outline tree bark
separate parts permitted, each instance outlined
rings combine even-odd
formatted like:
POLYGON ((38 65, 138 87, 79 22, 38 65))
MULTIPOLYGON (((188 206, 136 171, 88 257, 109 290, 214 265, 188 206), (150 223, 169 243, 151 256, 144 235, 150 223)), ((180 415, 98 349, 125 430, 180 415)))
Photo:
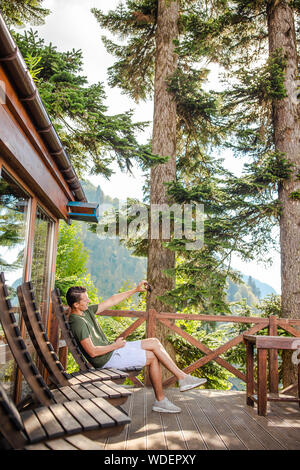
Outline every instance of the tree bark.
MULTIPOLYGON (((157 165, 151 170, 150 181, 150 205, 171 203, 167 196, 164 183, 174 181, 176 177, 176 104, 171 95, 167 90, 166 79, 173 74, 177 66, 177 56, 174 52, 174 41, 178 35, 178 17, 179 13, 178 2, 173 0, 158 0, 158 11, 156 35, 156 48, 154 94, 154 111, 152 145, 152 153, 170 157, 167 163, 157 165)), ((172 311, 171 307, 162 303, 157 297, 172 289, 174 285, 174 280, 163 273, 164 269, 175 268, 175 253, 162 246, 163 239, 151 239, 151 223, 149 226, 148 271, 147 276, 148 282, 152 285, 153 291, 147 303, 147 308, 165 312, 172 311)), ((159 324, 156 331, 156 336, 164 345, 170 355, 174 358, 173 348, 165 339, 169 332, 167 328, 159 324)), ((163 379, 168 376, 167 370, 163 369, 163 379)))
MULTIPOLYGON (((269 51, 270 55, 278 50, 282 51, 287 61, 286 65, 284 85, 287 93, 285 98, 273 101, 273 119, 275 148, 284 154, 286 159, 295 166, 293 173, 289 181, 284 182, 279 189, 279 197, 282 207, 282 214, 280 218, 281 273, 281 281, 282 317, 300 318, 300 200, 294 200, 290 198, 291 193, 300 189, 300 179, 296 175, 300 173, 300 133, 299 118, 297 112, 297 91, 298 59, 296 45, 296 39, 293 12, 288 1, 274 1, 269 4, 268 12, 269 51)), ((284 354, 283 367, 283 383, 284 387, 296 380, 294 368, 288 351, 284 354)))

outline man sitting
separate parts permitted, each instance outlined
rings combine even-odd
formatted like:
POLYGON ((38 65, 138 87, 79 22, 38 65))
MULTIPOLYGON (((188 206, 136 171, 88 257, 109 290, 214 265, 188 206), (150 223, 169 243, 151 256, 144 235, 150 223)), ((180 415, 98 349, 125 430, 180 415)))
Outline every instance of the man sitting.
POLYGON ((96 319, 95 315, 99 315, 103 311, 121 302, 135 293, 145 291, 146 281, 141 281, 136 288, 129 291, 116 294, 99 304, 89 306, 89 300, 87 292, 84 287, 75 286, 70 288, 66 295, 67 302, 70 308, 69 319, 70 326, 82 352, 90 363, 96 368, 116 368, 121 370, 132 367, 139 368, 149 365, 149 373, 156 399, 152 407, 153 411, 169 413, 177 413, 182 410, 169 401, 163 391, 161 371, 161 363, 178 378, 180 392, 192 389, 205 383, 207 379, 197 378, 186 374, 178 368, 158 339, 152 338, 127 342, 120 336, 113 344, 109 342, 96 319))

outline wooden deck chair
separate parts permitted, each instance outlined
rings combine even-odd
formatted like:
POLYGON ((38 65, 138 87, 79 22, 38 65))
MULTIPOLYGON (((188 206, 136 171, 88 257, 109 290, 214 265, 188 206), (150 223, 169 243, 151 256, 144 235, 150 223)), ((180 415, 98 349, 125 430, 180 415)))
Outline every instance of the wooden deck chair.
MULTIPOLYGON (((58 288, 57 288, 52 291, 51 295, 52 301, 52 307, 62 333, 63 338, 66 342, 68 348, 72 355, 74 359, 77 363, 81 371, 91 371, 95 369, 87 360, 82 353, 74 336, 70 327, 68 319, 65 313, 65 308, 63 304, 60 296, 60 292, 58 288)), ((143 386, 143 384, 135 377, 141 372, 141 368, 127 368, 121 370, 128 373, 128 378, 134 383, 139 386, 143 386)), ((120 382, 123 382, 123 379, 120 379, 120 382)), ((99 370, 104 370, 102 369, 96 369, 99 370)))
MULTIPOLYGON (((26 410, 20 413, 5 391, 4 387, 0 382, 0 449, 7 450, 103 450, 103 445, 93 441, 89 437, 98 439, 104 437, 119 434, 125 425, 125 421, 119 425, 110 415, 103 412, 103 400, 99 398, 92 401, 85 400, 39 407, 33 410, 26 410), (93 415, 87 412, 88 406, 93 406, 93 415)), ((127 419, 126 424, 131 420, 127 419)))
POLYGON ((61 403, 65 401, 100 398, 105 399, 106 406, 113 405, 118 406, 123 404, 131 393, 129 390, 116 384, 111 381, 101 381, 97 380, 92 383, 80 383, 70 384, 67 380, 51 389, 48 386, 34 363, 23 339, 14 314, 11 310, 11 306, 3 273, 0 273, 0 319, 7 342, 18 366, 31 389, 33 393, 33 401, 43 405, 48 406, 54 403, 61 403))
POLYGON ((115 369, 94 369, 90 371, 84 372, 67 373, 59 360, 49 340, 44 328, 40 314, 37 309, 35 299, 32 283, 28 281, 17 287, 17 292, 22 313, 29 335, 40 359, 47 370, 49 374, 49 379, 55 384, 60 386, 75 385, 80 385, 89 383, 112 381, 124 379, 129 375, 125 372, 119 371, 115 369))

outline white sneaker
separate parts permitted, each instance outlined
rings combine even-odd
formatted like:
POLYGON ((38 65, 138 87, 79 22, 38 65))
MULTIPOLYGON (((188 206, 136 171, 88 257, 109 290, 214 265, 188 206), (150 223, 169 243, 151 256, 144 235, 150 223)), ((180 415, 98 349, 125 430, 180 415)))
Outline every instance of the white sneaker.
POLYGON ((160 401, 155 400, 155 401, 152 408, 153 411, 164 413, 177 413, 181 412, 181 408, 178 407, 171 402, 169 401, 167 397, 160 401))
POLYGON ((180 392, 183 392, 197 387, 207 382, 207 380, 202 378, 195 377, 190 375, 186 375, 188 376, 184 379, 179 380, 179 388, 180 392))

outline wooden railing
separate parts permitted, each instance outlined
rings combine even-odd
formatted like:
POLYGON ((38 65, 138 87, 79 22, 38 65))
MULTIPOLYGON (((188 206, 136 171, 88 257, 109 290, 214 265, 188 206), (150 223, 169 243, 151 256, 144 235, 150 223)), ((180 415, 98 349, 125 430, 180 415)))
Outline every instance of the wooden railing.
MULTIPOLYGON (((201 351, 205 355, 198 360, 184 369, 185 373, 191 373, 209 362, 213 360, 225 368, 241 380, 246 382, 246 376, 235 367, 219 356, 243 341, 243 334, 255 334, 267 328, 269 335, 276 336, 278 332, 278 327, 282 329, 293 336, 300 337, 300 329, 293 328, 300 325, 300 319, 280 318, 275 316, 271 316, 267 318, 261 317, 253 317, 229 315, 207 315, 201 314, 197 315, 191 314, 157 312, 151 308, 149 311, 106 310, 101 312, 101 316, 127 317, 137 318, 126 330, 119 335, 125 338, 146 321, 146 338, 156 337, 156 328, 158 323, 165 325, 173 332, 179 335, 201 351), (209 349, 206 345, 189 334, 175 324, 175 320, 182 320, 186 320, 204 322, 212 322, 254 324, 250 328, 225 343, 214 350, 209 349)), ((269 382, 270 392, 277 392, 278 388, 278 356, 276 351, 271 351, 269 359, 269 382)), ((176 382, 176 377, 172 376, 163 383, 164 386, 169 386, 176 382)))

